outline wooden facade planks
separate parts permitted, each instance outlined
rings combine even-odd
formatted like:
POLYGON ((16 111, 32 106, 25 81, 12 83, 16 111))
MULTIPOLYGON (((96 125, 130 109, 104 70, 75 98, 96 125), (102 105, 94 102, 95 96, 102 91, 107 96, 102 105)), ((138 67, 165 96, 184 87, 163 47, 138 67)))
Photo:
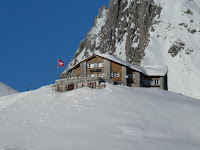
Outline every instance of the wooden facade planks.
POLYGON ((160 87, 160 86, 159 82, 160 78, 159 76, 148 76, 142 75, 141 78, 142 86, 147 87, 160 87), (152 83, 153 80, 157 82, 158 83, 152 84, 152 83))
POLYGON ((127 74, 129 77, 128 76, 127 82, 130 83, 134 83, 136 79, 137 78, 133 78, 133 76, 134 74, 135 76, 137 71, 133 70, 134 69, 127 68, 127 74), (130 75, 131 76, 129 76, 129 75, 130 75))
MULTIPOLYGON (((95 74, 96 76, 100 76, 98 75, 104 73, 104 67, 96 67, 94 68, 87 68, 87 75, 95 74), (97 70, 99 71, 94 71, 97 70)), ((87 60, 87 64, 102 63, 104 63, 104 58, 95 56, 91 58, 92 59, 87 60)))
MULTIPOLYGON (((69 77, 74 79, 74 77, 77 81, 81 80, 81 78, 94 78, 100 77, 102 83, 102 80, 115 84, 121 84, 130 86, 135 87, 147 87, 152 88, 150 87, 155 87, 163 89, 167 89, 167 76, 147 76, 142 73, 130 68, 127 66, 114 61, 115 60, 111 60, 108 58, 96 55, 94 55, 90 57, 77 64, 67 72, 69 72, 69 77)), ((83 87, 88 86, 92 88, 96 88, 97 85, 94 85, 97 83, 91 83, 93 82, 88 83, 79 81, 81 82, 80 83, 76 83, 74 87, 74 85, 70 85, 66 86, 66 90, 71 90, 74 88, 80 88, 83 87)), ((62 86, 57 87, 57 91, 62 91, 62 86)))
POLYGON ((112 77, 112 80, 115 82, 119 81, 118 82, 120 81, 121 83, 122 79, 122 65, 119 64, 112 61, 111 62, 111 73, 120 73, 120 76, 118 77, 112 77))
POLYGON ((78 77, 80 76, 81 72, 80 65, 76 68, 75 69, 75 76, 78 77))

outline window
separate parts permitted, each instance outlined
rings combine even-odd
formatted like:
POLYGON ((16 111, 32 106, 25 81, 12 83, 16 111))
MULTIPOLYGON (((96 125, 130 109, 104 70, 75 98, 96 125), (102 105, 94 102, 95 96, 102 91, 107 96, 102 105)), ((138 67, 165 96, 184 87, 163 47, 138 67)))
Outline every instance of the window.
POLYGON ((149 86, 147 85, 149 85, 149 80, 145 80, 145 85, 149 86))
POLYGON ((94 63, 94 68, 98 67, 98 63, 94 63))
POLYGON ((117 77, 119 78, 120 77, 120 73, 117 73, 117 77))
POLYGON ((90 68, 90 64, 87 64, 87 68, 90 68))
POLYGON ((101 79, 103 76, 103 74, 102 73, 98 75, 101 79))
POLYGON ((113 78, 114 77, 114 73, 111 73, 111 77, 113 78))
POLYGON ((128 78, 131 79, 132 78, 132 74, 128 74, 128 78))
POLYGON ((132 74, 133 79, 137 78, 136 77, 135 74, 132 74))
POLYGON ((152 85, 160 85, 161 83, 162 82, 158 79, 153 79, 152 81, 152 85))
POLYGON ((98 67, 104 67, 104 63, 98 63, 98 67))
POLYGON ((96 74, 91 74, 91 77, 96 77, 96 74))
POLYGON ((120 73, 116 72, 112 73, 111 74, 112 79, 114 76, 114 78, 118 77, 119 78, 120 77, 120 73))
POLYGON ((114 76, 115 77, 117 77, 117 73, 115 71, 114 76))

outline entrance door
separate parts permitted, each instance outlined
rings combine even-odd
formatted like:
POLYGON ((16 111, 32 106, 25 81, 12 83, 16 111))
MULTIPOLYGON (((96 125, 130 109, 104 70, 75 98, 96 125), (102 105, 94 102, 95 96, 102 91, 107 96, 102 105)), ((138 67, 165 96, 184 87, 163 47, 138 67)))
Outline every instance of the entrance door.
POLYGON ((74 88, 74 84, 72 83, 73 84, 68 84, 68 91, 75 89, 74 88))

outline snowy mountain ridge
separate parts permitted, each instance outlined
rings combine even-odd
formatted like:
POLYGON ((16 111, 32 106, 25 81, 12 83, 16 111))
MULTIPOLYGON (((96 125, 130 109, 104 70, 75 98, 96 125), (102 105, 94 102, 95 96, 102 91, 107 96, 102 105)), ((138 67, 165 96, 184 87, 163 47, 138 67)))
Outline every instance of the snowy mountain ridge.
POLYGON ((25 150, 29 149, 40 150, 70 149, 83 150, 100 150, 104 149, 119 150, 170 150, 199 150, 200 130, 200 123, 199 119, 200 111, 200 101, 196 99, 191 98, 175 93, 157 89, 139 88, 134 88, 122 86, 118 86, 107 84, 105 89, 97 89, 83 88, 63 93, 55 93, 53 86, 46 86, 34 91, 20 93, 4 97, 0 97, 0 150, 25 150))
POLYGON ((80 45, 69 65, 70 67, 85 58, 92 55, 95 52, 106 53, 114 55, 133 64, 145 66, 148 65, 167 65, 169 69, 168 80, 168 84, 169 90, 200 99, 200 89, 198 85, 200 85, 200 81, 198 78, 200 75, 200 28, 200 0, 169 0, 165 1, 161 0, 109 0, 109 9, 104 6, 99 9, 99 14, 95 19, 93 27, 88 33, 83 41, 80 42, 80 45))
POLYGON ((19 92, 15 90, 7 85, 3 84, 5 83, 0 82, 0 97, 5 96, 12 94, 18 93, 19 92))

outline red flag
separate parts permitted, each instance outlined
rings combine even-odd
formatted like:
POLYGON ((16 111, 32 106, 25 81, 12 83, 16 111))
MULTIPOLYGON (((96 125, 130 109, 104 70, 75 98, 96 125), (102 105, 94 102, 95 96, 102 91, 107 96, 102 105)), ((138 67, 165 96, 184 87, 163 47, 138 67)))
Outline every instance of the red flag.
POLYGON ((59 66, 64 67, 64 62, 63 62, 59 59, 58 58, 59 62, 59 66))

